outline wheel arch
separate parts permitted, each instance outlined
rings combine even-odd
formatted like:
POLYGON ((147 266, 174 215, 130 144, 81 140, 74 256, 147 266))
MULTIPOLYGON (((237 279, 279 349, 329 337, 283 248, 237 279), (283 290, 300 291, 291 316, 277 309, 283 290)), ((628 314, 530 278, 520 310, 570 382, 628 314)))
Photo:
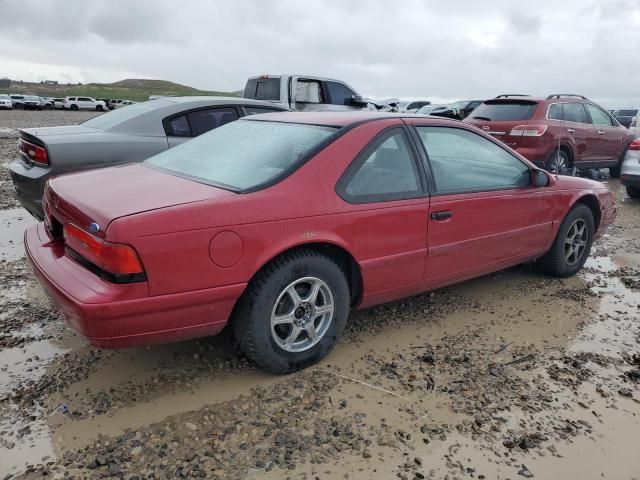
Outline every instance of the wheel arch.
POLYGON ((597 231, 599 227, 601 219, 601 209, 599 199, 598 201, 597 196, 591 193, 587 193, 580 196, 573 202, 572 207, 578 204, 583 204, 588 207, 591 211, 594 217, 595 226, 595 231, 597 231))
POLYGON ((280 257, 293 251, 304 250, 311 250, 328 256, 338 262, 344 270, 347 276, 347 281, 349 285, 351 300, 351 306, 355 306, 359 304, 362 298, 363 288, 363 279, 360 265, 350 251, 344 246, 332 241, 324 240, 319 241, 299 243, 282 249, 270 256, 267 260, 262 263, 249 280, 249 284, 262 271, 269 265, 280 257))
POLYGON ((561 143, 560 146, 560 150, 564 151, 568 154, 569 158, 569 167, 573 166, 575 158, 574 149, 573 151, 573 146, 568 143, 561 143))

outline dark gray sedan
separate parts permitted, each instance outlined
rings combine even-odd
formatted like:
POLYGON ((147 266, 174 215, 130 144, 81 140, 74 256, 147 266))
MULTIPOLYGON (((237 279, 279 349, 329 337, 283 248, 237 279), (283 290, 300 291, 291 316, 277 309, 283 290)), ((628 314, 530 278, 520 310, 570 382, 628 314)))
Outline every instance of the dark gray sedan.
POLYGON ((267 102, 227 97, 167 97, 132 105, 95 117, 79 125, 55 127, 32 128, 20 130, 19 146, 20 156, 9 165, 16 196, 20 202, 31 214, 40 220, 44 217, 41 201, 47 179, 55 175, 140 161, 208 131, 247 115, 283 111, 282 108, 267 102))

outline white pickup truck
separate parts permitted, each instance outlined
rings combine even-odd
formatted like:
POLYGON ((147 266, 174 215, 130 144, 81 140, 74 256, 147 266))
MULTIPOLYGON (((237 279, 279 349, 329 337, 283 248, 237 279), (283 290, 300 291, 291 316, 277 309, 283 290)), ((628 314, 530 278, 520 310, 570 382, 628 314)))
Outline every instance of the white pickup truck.
POLYGON ((295 111, 343 111, 376 110, 375 106, 360 95, 350 86, 343 81, 311 76, 282 74, 280 75, 266 75, 250 77, 247 82, 243 94, 244 98, 267 101, 295 111))

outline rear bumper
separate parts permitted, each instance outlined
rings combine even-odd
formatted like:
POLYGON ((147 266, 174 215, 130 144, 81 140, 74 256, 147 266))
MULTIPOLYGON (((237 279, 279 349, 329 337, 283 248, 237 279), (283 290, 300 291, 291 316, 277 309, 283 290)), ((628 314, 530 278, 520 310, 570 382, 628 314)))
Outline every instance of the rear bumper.
POLYGON ((51 177, 51 169, 42 167, 27 165, 21 160, 14 160, 9 167, 15 194, 17 198, 24 208, 41 221, 44 217, 42 205, 42 200, 46 181, 51 177))
POLYGON ((545 149, 525 147, 518 147, 514 149, 520 154, 540 168, 545 168, 547 162, 552 155, 553 151, 548 151, 545 149))
POLYGON ((48 296, 65 317, 68 322, 94 345, 101 348, 122 348, 172 342, 216 334, 224 327, 237 300, 247 285, 241 284, 167 295, 149 296, 147 282, 131 284, 111 284, 90 272, 65 255, 62 242, 51 240, 42 223, 26 230, 24 240, 27 257, 39 282, 48 296))

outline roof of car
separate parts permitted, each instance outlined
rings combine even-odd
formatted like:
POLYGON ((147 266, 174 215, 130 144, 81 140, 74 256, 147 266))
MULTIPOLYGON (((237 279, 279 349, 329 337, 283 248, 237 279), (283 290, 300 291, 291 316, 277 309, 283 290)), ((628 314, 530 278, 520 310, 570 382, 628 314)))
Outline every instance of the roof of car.
POLYGON ((342 127, 364 122, 387 119, 398 119, 407 118, 430 119, 440 121, 444 123, 460 123, 459 121, 447 119, 439 117, 429 117, 424 115, 393 113, 366 111, 337 112, 325 111, 323 112, 290 112, 268 113, 244 117, 243 120, 274 121, 289 123, 297 123, 326 126, 342 127))
MULTIPOLYGON (((148 100, 148 102, 163 102, 179 104, 183 104, 203 102, 209 104, 214 103, 227 104, 231 103, 238 104, 250 104, 269 105, 269 102, 260 101, 260 100, 247 99, 239 97, 223 96, 168 96, 157 98, 152 100, 148 100)), ((273 105, 274 108, 282 108, 276 105, 273 105)))

